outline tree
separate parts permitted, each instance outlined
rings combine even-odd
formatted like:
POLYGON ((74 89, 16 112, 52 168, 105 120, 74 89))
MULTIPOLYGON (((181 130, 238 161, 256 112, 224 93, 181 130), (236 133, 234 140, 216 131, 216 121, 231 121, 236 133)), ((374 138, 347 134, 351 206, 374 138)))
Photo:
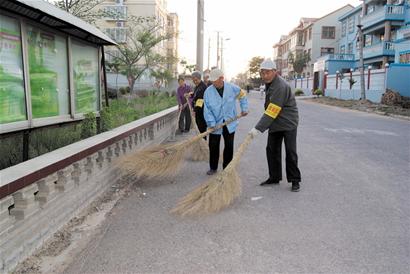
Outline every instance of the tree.
POLYGON ((196 66, 197 65, 193 64, 188 65, 187 61, 184 59, 183 58, 180 62, 181 66, 182 65, 184 69, 184 73, 185 75, 188 69, 189 74, 190 73, 191 73, 195 70, 196 66))
POLYGON ((132 16, 127 19, 128 26, 126 30, 127 42, 125 43, 120 43, 115 46, 119 53, 117 56, 109 52, 106 53, 112 56, 114 62, 118 62, 120 65, 120 72, 126 76, 128 81, 130 92, 133 93, 135 83, 149 68, 153 69, 164 63, 165 57, 155 52, 155 47, 163 41, 173 37, 170 33, 161 34, 161 25, 152 17, 134 17, 132 16))
POLYGON ((249 66, 250 78, 257 79, 259 78, 260 80, 260 64, 263 62, 264 58, 259 56, 255 57, 253 57, 249 62, 249 66))
POLYGON ((255 56, 257 57, 253 57, 249 62, 249 80, 252 84, 253 85, 259 86, 262 82, 260 75, 260 64, 263 62, 264 58, 259 56, 255 56))
POLYGON ((293 69, 296 73, 300 75, 303 71, 307 64, 310 60, 310 56, 306 53, 301 52, 296 54, 296 58, 294 59, 292 63, 293 69))
POLYGON ((98 19, 106 15, 105 11, 101 9, 96 8, 105 0, 60 0, 54 1, 48 0, 53 3, 58 7, 85 21, 92 24, 98 19))

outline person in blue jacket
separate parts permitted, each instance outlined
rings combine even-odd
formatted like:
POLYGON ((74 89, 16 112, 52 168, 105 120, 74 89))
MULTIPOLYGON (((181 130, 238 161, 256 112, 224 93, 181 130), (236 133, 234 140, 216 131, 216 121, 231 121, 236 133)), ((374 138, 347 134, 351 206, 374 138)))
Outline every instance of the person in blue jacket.
MULTIPOLYGON (((208 128, 213 128, 237 116, 237 108, 236 101, 239 100, 241 113, 244 117, 248 112, 248 103, 245 91, 240 89, 238 86, 228 83, 224 81, 224 73, 219 69, 213 69, 210 73, 210 80, 213 84, 207 88, 204 94, 204 117, 208 128)), ((213 132, 209 136, 209 144, 210 158, 209 162, 210 168, 207 174, 210 175, 216 173, 218 168, 220 140, 222 135, 224 139, 223 164, 223 169, 229 164, 233 157, 235 131, 239 121, 234 121, 224 127, 213 132)))

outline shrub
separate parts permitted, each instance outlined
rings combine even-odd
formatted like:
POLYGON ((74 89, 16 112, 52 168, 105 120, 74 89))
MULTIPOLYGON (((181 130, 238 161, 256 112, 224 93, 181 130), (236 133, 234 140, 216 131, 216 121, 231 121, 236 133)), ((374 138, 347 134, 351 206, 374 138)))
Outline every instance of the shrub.
POLYGON ((299 89, 296 89, 295 92, 295 96, 300 96, 304 95, 304 94, 303 90, 299 89))
POLYGON ((319 96, 323 95, 323 91, 319 88, 315 90, 313 94, 319 97, 319 96))
POLYGON ((119 90, 122 95, 129 94, 130 93, 130 89, 127 85, 127 87, 121 87, 119 90))
POLYGON ((85 139, 86 138, 93 136, 96 134, 96 117, 94 113, 91 112, 84 115, 84 117, 85 117, 81 124, 81 138, 85 139))
POLYGON ((113 128, 113 116, 111 111, 109 107, 105 107, 100 111, 101 125, 101 132, 104 132, 109 130, 113 128))
POLYGON ((149 96, 149 92, 146 90, 142 90, 138 91, 138 96, 142 98, 147 97, 149 96))

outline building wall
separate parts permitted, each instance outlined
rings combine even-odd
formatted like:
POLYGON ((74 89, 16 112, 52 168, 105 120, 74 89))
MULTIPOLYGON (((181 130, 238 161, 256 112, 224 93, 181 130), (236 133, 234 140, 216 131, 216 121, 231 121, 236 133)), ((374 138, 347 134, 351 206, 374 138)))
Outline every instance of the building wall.
POLYGON ((387 88, 388 88, 400 93, 403 97, 404 96, 410 97, 410 64, 391 64, 389 68, 388 67, 388 72, 386 82, 387 88))
POLYGON ((344 54, 354 54, 356 57, 357 51, 357 24, 359 24, 361 11, 361 8, 356 8, 356 11, 348 16, 342 20, 340 20, 341 31, 342 31, 344 23, 346 27, 346 33, 343 37, 343 34, 341 33, 341 37, 339 43, 339 48, 337 52, 339 53, 344 53, 340 50, 343 45, 345 50, 344 54), (354 22, 354 26, 353 31, 349 31, 349 20, 351 20, 354 22), (352 53, 348 52, 349 48, 349 43, 352 43, 352 53))
POLYGON ((316 61, 317 58, 321 56, 321 48, 335 48, 335 54, 338 50, 340 37, 341 37, 341 25, 338 19, 343 15, 352 10, 353 8, 352 6, 348 5, 328 15, 323 17, 318 20, 313 24, 312 35, 312 61, 316 61), (322 39, 322 26, 334 26, 336 31, 335 35, 335 39, 322 39))

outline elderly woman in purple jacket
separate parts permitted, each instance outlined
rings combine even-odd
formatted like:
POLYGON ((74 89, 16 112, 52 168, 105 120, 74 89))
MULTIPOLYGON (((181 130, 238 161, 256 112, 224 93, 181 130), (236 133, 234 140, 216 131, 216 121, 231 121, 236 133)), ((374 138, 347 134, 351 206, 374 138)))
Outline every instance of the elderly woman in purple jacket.
POLYGON ((188 104, 185 95, 186 97, 186 94, 190 94, 192 90, 190 86, 185 83, 185 79, 183 77, 179 77, 178 82, 179 86, 177 90, 177 97, 180 114, 179 121, 179 130, 181 133, 185 132, 189 132, 191 125, 191 117, 190 110, 188 105, 189 102, 192 106, 192 97, 190 96, 188 100, 189 100, 188 104))

